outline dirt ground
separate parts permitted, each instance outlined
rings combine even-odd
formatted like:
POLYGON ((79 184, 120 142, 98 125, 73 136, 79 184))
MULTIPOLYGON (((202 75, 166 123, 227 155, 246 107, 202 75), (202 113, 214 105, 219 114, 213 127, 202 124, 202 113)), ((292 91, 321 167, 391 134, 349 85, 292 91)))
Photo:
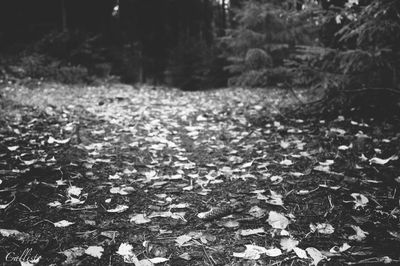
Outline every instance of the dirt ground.
POLYGON ((285 115, 279 110, 298 101, 289 93, 278 90, 254 89, 229 89, 189 92, 157 87, 114 84, 96 87, 63 85, 50 83, 31 88, 20 86, 3 86, 0 91, 0 262, 4 265, 258 265, 374 265, 400 263, 400 208, 399 204, 400 166, 399 154, 400 140, 399 126, 393 123, 372 120, 368 118, 340 116, 330 119, 285 115))

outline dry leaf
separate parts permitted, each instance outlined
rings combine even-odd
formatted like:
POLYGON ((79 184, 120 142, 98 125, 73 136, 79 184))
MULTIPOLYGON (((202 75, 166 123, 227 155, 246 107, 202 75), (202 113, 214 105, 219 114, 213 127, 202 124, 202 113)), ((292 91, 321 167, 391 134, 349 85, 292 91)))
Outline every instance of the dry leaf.
POLYGON ((320 223, 322 224, 313 225, 315 224, 310 224, 310 228, 312 232, 318 231, 318 233, 325 234, 330 234, 334 233, 334 229, 333 226, 327 223, 320 223))
POLYGON ((136 224, 143 224, 151 222, 151 219, 147 218, 144 214, 137 214, 135 215, 130 218, 130 222, 134 222, 136 224))
POLYGON ((103 254, 104 250, 104 248, 100 246, 90 246, 85 250, 85 254, 88 254, 89 255, 100 259, 103 254))
POLYGON ((67 193, 70 197, 71 195, 74 196, 80 197, 78 196, 81 194, 82 190, 83 189, 75 186, 71 186, 67 189, 67 193))
POLYGON ((396 155, 394 155, 386 159, 383 159, 375 157, 369 160, 370 165, 371 164, 375 164, 384 165, 388 163, 389 161, 393 160, 397 160, 400 158, 396 155))
POLYGON ((276 257, 282 255, 282 251, 278 248, 273 248, 266 250, 265 254, 270 257, 276 257))
POLYGON ((258 234, 264 234, 265 232, 264 228, 259 228, 255 229, 244 229, 240 230, 240 235, 245 236, 253 235, 258 234))
POLYGON ((73 265, 77 264, 77 259, 85 254, 85 249, 81 247, 74 247, 69 249, 59 252, 67 257, 65 261, 64 260, 64 264, 69 265, 73 265))
POLYGON ((295 248, 299 243, 300 242, 294 239, 289 237, 290 238, 282 238, 280 242, 282 249, 288 252, 289 252, 295 248))
POLYGON ((130 208, 126 205, 118 205, 113 209, 106 210, 108 211, 106 212, 113 213, 120 213, 124 212, 130 208))
POLYGON ((266 215, 266 211, 263 209, 257 206, 253 206, 249 211, 249 214, 254 217, 257 218, 261 218, 265 216, 266 215))
POLYGON ((176 243, 177 241, 178 246, 182 246, 185 243, 191 240, 192 238, 191 236, 187 235, 182 235, 178 237, 175 240, 176 243))
POLYGON ((353 229, 356 233, 355 235, 349 236, 349 240, 361 241, 365 239, 369 233, 364 231, 358 226, 351 225, 351 229, 352 227, 353 229))
POLYGON ((349 249, 350 248, 352 247, 349 244, 345 243, 340 247, 336 246, 335 246, 330 249, 330 252, 333 253, 340 253, 345 251, 349 249))
POLYGON ((356 205, 353 206, 354 209, 360 208, 359 207, 363 208, 364 207, 368 204, 369 201, 368 198, 363 195, 359 193, 352 193, 351 195, 354 199, 354 201, 342 201, 346 203, 351 202, 352 202, 356 205))
POLYGON ((261 254, 265 254, 267 251, 267 249, 266 248, 254 245, 245 245, 246 249, 245 251, 240 253, 235 253, 234 251, 233 256, 235 257, 247 259, 252 260, 256 260, 260 258, 261 256, 261 254))
POLYGON ((289 166, 293 164, 293 162, 292 161, 288 159, 285 159, 281 161, 280 164, 282 165, 289 166))
POLYGON ((283 215, 274 211, 270 211, 268 220, 267 220, 271 227, 275 229, 284 229, 288 226, 289 222, 289 220, 283 215))
POLYGON ((306 251, 300 248, 296 247, 294 247, 293 250, 299 258, 303 259, 307 259, 308 257, 306 251))
POLYGON ((313 260, 313 264, 316 265, 321 261, 327 258, 317 249, 312 247, 310 247, 306 249, 306 250, 308 254, 313 260))
POLYGON ((65 220, 61 220, 61 221, 54 223, 53 223, 55 227, 67 227, 76 223, 72 222, 70 222, 65 220))
POLYGON ((155 264, 162 263, 170 260, 167 258, 158 257, 154 258, 148 259, 151 263, 155 264))
POLYGON ((223 223, 223 226, 227 228, 236 228, 240 226, 239 222, 231 220, 228 221, 223 223))

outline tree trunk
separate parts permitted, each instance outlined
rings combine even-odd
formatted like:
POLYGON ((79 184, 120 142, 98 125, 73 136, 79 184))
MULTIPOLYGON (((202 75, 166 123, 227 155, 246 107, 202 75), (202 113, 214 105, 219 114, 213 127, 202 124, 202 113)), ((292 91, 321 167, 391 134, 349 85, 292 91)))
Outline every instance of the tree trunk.
POLYGON ((227 25, 226 22, 226 1, 224 0, 222 0, 221 6, 222 16, 222 29, 225 30, 227 25))
POLYGON ((65 4, 65 0, 61 0, 61 10, 62 22, 61 20, 62 26, 62 31, 65 32, 68 30, 67 25, 67 14, 65 4))

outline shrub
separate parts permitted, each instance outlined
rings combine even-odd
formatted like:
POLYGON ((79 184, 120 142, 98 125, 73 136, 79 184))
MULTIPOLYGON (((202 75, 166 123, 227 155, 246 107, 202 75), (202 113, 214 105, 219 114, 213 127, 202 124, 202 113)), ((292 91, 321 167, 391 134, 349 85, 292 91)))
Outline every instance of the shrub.
POLYGON ((228 85, 232 86, 259 87, 264 87, 268 85, 269 83, 269 74, 268 70, 264 69, 262 70, 251 70, 241 74, 240 76, 236 76, 229 79, 228 85))
POLYGON ((164 74, 167 84, 188 90, 194 90, 226 86, 226 74, 223 68, 224 60, 219 57, 220 52, 216 46, 207 44, 206 41, 197 39, 192 37, 185 40, 181 40, 178 45, 171 50, 169 55, 167 68, 164 74))
POLYGON ((230 84, 241 84, 241 86, 266 86, 288 81, 292 83, 295 76, 292 66, 286 66, 285 62, 290 58, 297 44, 309 44, 315 42, 316 29, 313 18, 312 10, 317 1, 307 1, 301 2, 312 7, 306 9, 293 5, 293 1, 267 1, 252 0, 248 1, 244 1, 242 7, 236 11, 234 21, 238 24, 235 28, 227 31, 227 36, 221 39, 226 48, 225 56, 230 64, 225 68, 233 75, 230 79, 230 84))
POLYGON ((65 66, 61 67, 55 71, 55 76, 56 80, 64 83, 73 84, 80 83, 84 83, 89 80, 88 79, 88 71, 85 67, 79 66, 65 66))
POLYGON ((261 49, 255 48, 248 50, 245 57, 245 61, 246 65, 249 70, 258 70, 272 67, 272 58, 268 53, 261 49))

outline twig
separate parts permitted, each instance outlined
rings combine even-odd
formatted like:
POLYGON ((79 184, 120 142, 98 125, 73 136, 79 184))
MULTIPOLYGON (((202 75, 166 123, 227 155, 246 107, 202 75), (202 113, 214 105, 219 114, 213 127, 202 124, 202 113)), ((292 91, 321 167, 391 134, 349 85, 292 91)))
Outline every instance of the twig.
POLYGON ((285 83, 285 85, 286 89, 290 90, 290 91, 293 95, 300 103, 304 105, 304 103, 297 95, 294 91, 292 86, 291 86, 287 83, 285 83))
POLYGON ((201 245, 202 249, 203 249, 203 253, 204 253, 207 259, 211 265, 216 265, 212 258, 211 259, 204 247, 204 245, 201 245))
POLYGON ((348 90, 344 90, 345 93, 356 93, 360 92, 375 91, 386 91, 391 92, 391 93, 400 95, 400 90, 395 89, 391 88, 366 88, 362 89, 348 90))
POLYGON ((6 204, 4 210, 7 211, 11 205, 16 199, 16 196, 14 192, 13 195, 14 193, 13 198, 9 203, 6 204))
MULTIPOLYGON (((89 206, 85 207, 79 208, 66 207, 62 207, 62 209, 74 211, 86 210, 95 209, 99 207, 97 206, 89 206)), ((104 208, 103 204, 102 207, 104 208)))
POLYGON ((359 262, 346 262, 347 265, 358 265, 375 264, 384 264, 400 262, 400 260, 395 260, 391 259, 388 257, 374 257, 370 258, 358 261, 359 262))
POLYGON ((31 209, 26 205, 25 204, 20 202, 19 204, 27 209, 31 212, 33 212, 32 209, 31 209))

